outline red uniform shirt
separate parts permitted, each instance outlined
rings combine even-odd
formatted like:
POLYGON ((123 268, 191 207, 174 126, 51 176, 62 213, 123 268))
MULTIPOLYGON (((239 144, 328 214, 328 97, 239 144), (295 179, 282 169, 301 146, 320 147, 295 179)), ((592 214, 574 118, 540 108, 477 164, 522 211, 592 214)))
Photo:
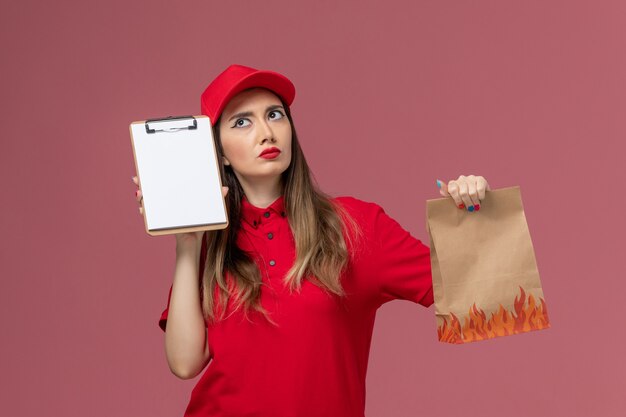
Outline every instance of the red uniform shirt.
MULTIPOLYGON (((301 292, 290 293, 281 280, 295 260, 295 245, 284 210, 282 196, 265 209, 254 207, 243 197, 241 227, 237 243, 243 250, 255 252, 265 285, 261 294, 261 303, 280 327, 275 327, 254 310, 248 314, 252 322, 246 320, 240 310, 223 321, 208 326, 208 339, 211 360, 192 392, 185 417, 325 417, 363 417, 365 406, 365 383, 371 338, 377 309, 384 303, 396 299, 409 300, 427 307, 434 303, 429 248, 408 233, 379 206, 350 197, 336 197, 363 229, 360 249, 351 251, 353 258, 347 271, 341 277, 342 286, 348 295, 344 300, 328 294, 308 280, 304 280, 301 292)), ((166 307, 158 323, 164 331, 168 311, 166 307)))

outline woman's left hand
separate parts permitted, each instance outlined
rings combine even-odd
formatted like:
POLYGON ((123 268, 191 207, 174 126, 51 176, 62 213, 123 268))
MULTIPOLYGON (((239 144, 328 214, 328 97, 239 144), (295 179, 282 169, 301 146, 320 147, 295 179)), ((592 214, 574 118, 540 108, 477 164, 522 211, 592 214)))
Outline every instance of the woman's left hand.
POLYGON ((456 180, 451 180, 447 185, 444 181, 437 180, 437 184, 440 189, 440 194, 445 197, 451 196, 459 209, 466 209, 471 212, 479 210, 481 201, 485 198, 485 191, 490 189, 489 185, 484 177, 471 175, 467 176, 462 175, 456 180))

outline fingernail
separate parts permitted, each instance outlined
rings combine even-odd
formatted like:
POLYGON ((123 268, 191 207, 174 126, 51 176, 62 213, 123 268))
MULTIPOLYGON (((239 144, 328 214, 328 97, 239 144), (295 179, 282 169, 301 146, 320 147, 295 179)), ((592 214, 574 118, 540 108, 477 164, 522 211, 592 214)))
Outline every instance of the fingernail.
POLYGON ((441 188, 441 184, 440 180, 437 179, 436 181, 438 188, 441 188))
POLYGON ((475 206, 475 210, 478 211, 480 210, 480 205, 478 204, 476 205, 475 206))
POLYGON ((465 207, 465 205, 463 204, 461 204, 457 207, 460 209, 466 208, 465 207))
POLYGON ((138 195, 138 191, 140 190, 136 190, 135 194, 136 198, 138 195))
POLYGON ((471 212, 475 211, 474 210, 474 206, 470 206, 469 208, 468 206, 468 211, 471 212))

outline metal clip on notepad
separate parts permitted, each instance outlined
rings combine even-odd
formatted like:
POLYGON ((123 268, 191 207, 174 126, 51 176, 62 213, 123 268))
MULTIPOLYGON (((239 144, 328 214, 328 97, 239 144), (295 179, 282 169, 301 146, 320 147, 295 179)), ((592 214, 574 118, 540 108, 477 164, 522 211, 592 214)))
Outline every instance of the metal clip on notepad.
POLYGON ((175 132, 181 130, 192 130, 197 129, 197 122, 195 116, 176 116, 178 117, 169 116, 165 118, 152 119, 146 120, 145 125, 146 131, 149 135, 158 132, 175 132))

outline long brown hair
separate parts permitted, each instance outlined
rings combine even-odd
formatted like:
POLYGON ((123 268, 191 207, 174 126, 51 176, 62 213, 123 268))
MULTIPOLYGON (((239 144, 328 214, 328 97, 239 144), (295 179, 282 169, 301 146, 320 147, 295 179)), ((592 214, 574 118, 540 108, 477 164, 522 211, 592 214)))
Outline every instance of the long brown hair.
MULTIPOLYGON (((319 189, 312 179, 309 168, 299 143, 289 108, 281 98, 284 109, 291 125, 292 143, 292 153, 289 167, 282 174, 281 181, 287 218, 295 240, 296 258, 294 264, 286 274, 284 282, 290 291, 300 290, 303 280, 308 279, 324 290, 340 297, 346 296, 339 279, 349 263, 350 255, 346 238, 353 246, 361 233, 359 227, 349 214, 337 203, 319 189)), ((201 256, 201 285, 202 307, 204 316, 212 322, 223 318, 231 295, 236 300, 234 312, 243 306, 246 319, 249 309, 258 311, 271 323, 276 325, 261 305, 260 298, 262 283, 261 273, 256 263, 235 244, 240 227, 241 202, 244 192, 231 166, 223 166, 222 161, 223 151, 219 132, 220 119, 213 128, 218 160, 221 166, 223 184, 229 187, 226 203, 230 223, 227 229, 205 232, 201 256), (219 286, 217 306, 213 297, 215 286, 219 286), (228 283, 226 271, 233 279, 228 283)))

